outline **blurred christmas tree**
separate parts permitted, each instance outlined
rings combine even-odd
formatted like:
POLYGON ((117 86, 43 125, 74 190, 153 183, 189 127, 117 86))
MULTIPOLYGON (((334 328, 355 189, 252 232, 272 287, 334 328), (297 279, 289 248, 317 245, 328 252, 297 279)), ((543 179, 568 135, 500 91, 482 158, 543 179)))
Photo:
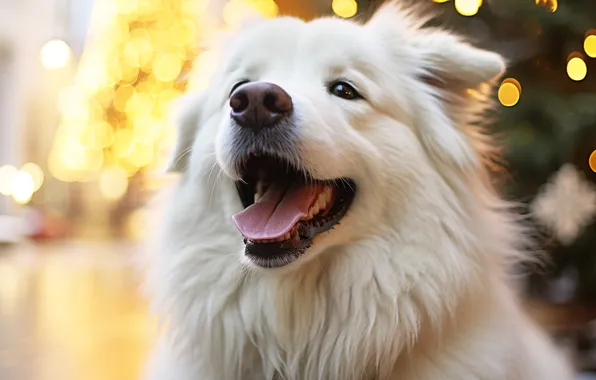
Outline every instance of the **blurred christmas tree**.
POLYGON ((162 182, 151 176, 152 171, 160 171, 175 137, 175 133, 169 113, 172 102, 190 87, 203 87, 216 62, 212 54, 201 54, 200 44, 208 40, 221 28, 231 28, 253 12, 268 17, 276 16, 279 8, 273 0, 103 0, 96 2, 86 44, 72 86, 63 91, 59 100, 62 118, 48 160, 48 167, 53 177, 64 182, 84 182, 89 185, 85 194, 93 200, 87 203, 87 220, 96 218, 94 225, 110 224, 115 230, 116 236, 126 233, 135 237, 144 229, 137 223, 145 218, 134 211, 146 201, 146 191, 152 182, 158 186, 162 182), (185 76, 194 66, 193 77, 185 76))

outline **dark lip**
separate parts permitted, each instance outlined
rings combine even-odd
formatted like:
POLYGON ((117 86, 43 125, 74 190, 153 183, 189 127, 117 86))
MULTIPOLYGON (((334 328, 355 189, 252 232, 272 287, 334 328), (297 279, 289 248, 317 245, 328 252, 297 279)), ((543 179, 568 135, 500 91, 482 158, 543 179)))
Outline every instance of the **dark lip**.
MULTIPOLYGON (((333 187, 337 198, 331 208, 325 215, 317 216, 311 220, 298 222, 297 229, 299 240, 291 239, 286 241, 271 243, 259 243, 244 239, 245 247, 245 255, 256 265, 263 268, 279 268, 287 265, 295 261, 306 253, 313 243, 313 239, 320 234, 329 231, 339 224, 348 211, 356 195, 356 185, 353 180, 344 178, 332 180, 316 180, 307 172, 297 169, 279 156, 262 156, 258 153, 253 159, 258 163, 262 160, 280 161, 280 165, 274 165, 278 168, 286 168, 285 173, 274 168, 272 172, 273 179, 283 176, 287 176, 283 180, 307 181, 311 183, 319 183, 333 187)), ((241 172, 243 179, 236 182, 237 192, 245 209, 254 203, 254 185, 246 164, 241 172)))

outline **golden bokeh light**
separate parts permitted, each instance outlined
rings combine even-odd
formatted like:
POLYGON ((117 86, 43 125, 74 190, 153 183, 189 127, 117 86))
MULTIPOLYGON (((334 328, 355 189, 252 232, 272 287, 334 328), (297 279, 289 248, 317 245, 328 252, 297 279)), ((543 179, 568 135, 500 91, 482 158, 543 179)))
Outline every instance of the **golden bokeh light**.
POLYGON ((592 58, 596 58, 596 30, 590 30, 587 35, 584 41, 584 49, 587 55, 592 58))
POLYGON ((189 20, 185 20, 180 23, 175 25, 170 32, 170 37, 173 43, 177 46, 184 47, 188 45, 193 42, 196 36, 196 27, 193 22, 189 20))
POLYGON ((29 173, 29 174, 33 180, 34 184, 34 192, 38 191, 42 187, 44 180, 44 173, 41 167, 34 163, 30 162, 23 165, 21 171, 29 173))
POLYGON ((68 64, 71 56, 71 49, 69 45, 64 41, 60 40, 51 40, 46 43, 42 48, 40 54, 41 61, 43 66, 48 69, 56 69, 64 67, 68 64))
POLYGON ((157 57, 153 64, 153 73, 157 79, 163 82, 170 82, 176 80, 180 74, 182 67, 183 62, 181 58, 177 55, 172 53, 166 53, 168 54, 163 54, 157 57))
POLYGON ((354 16, 358 11, 358 3, 354 0, 333 0, 332 5, 332 9, 335 14, 340 17, 345 18, 350 18, 354 16))
POLYGON ((570 78, 575 81, 581 81, 586 78, 587 74, 587 67, 586 63, 581 56, 574 55, 568 60, 567 67, 567 73, 570 78))
POLYGON ((548 10, 549 12, 554 13, 558 8, 558 0, 536 0, 536 4, 548 10))
POLYGON ((128 85, 124 85, 119 87, 114 93, 113 104, 115 109, 120 112, 125 112, 128 100, 133 97, 136 93, 136 89, 132 86, 128 85))
POLYGON ((512 78, 506 78, 502 83, 498 91, 498 98, 502 105, 509 107, 516 105, 519 101, 521 94, 521 85, 516 79, 512 78))
POLYGON ((34 180, 28 172, 24 171, 19 171, 14 177, 12 183, 12 191, 11 191, 13 199, 19 204, 26 204, 30 201, 33 194, 35 190, 35 185, 34 180))
POLYGON ((272 18, 277 16, 279 12, 279 8, 275 1, 271 0, 251 0, 256 3, 255 6, 259 12, 262 16, 268 18, 272 18))
POLYGON ((13 181, 15 177, 18 172, 17 168, 11 165, 5 165, 0 168, 0 194, 7 196, 10 196, 12 193, 12 187, 13 181))
POLYGON ((469 17, 477 14, 483 3, 483 0, 455 0, 454 3, 456 9, 459 14, 469 17))
POLYGON ((100 175, 99 182, 100 191, 105 198, 109 200, 117 200, 121 198, 126 192, 128 188, 128 180, 126 172, 120 168, 108 168, 100 175))
POLYGON ((140 143, 135 142, 132 147, 130 154, 130 161, 136 166, 140 168, 147 166, 152 162, 153 156, 153 145, 146 144, 140 143))
POLYGON ((592 171, 596 172, 596 150, 594 150, 590 156, 589 159, 589 165, 592 171))
POLYGON ((445 3, 450 0, 433 0, 433 2, 438 3, 445 3))
MULTIPOLYGON (((186 91, 188 82, 179 80, 180 75, 192 66, 199 52, 200 41, 214 24, 203 1, 155 0, 118 0, 98 3, 91 21, 89 38, 82 54, 72 86, 61 92, 58 104, 62 118, 47 161, 49 173, 58 180, 69 182, 104 178, 102 184, 115 176, 111 170, 116 167, 125 179, 139 172, 152 171, 160 159, 162 151, 168 150, 172 143, 171 139, 164 138, 173 127, 168 118, 170 104, 186 91)), ((272 0, 232 0, 231 10, 243 17, 248 16, 248 8, 267 17, 272 17, 278 14, 277 4, 272 0)), ((116 196, 108 192, 108 198, 116 196)))
POLYGON ((131 153, 133 142, 133 132, 129 129, 121 129, 116 132, 113 145, 112 150, 116 156, 121 157, 128 157, 131 153))

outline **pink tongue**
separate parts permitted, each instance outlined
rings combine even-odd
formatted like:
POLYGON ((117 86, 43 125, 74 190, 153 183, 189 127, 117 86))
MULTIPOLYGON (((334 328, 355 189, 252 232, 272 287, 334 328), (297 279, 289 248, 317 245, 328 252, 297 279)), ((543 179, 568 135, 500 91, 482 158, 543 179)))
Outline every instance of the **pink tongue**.
POLYGON ((234 222, 244 237, 253 240, 266 240, 277 239, 290 232, 296 223, 302 218, 308 215, 308 210, 323 189, 323 185, 303 185, 299 187, 293 187, 289 188, 275 184, 271 184, 267 191, 259 201, 233 216, 234 222))

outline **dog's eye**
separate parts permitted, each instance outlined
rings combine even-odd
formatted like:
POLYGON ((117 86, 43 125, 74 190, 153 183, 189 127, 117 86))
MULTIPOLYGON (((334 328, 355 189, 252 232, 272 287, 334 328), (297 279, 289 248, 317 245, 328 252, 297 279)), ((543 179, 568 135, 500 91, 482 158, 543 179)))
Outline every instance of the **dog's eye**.
POLYGON ((232 88, 230 92, 230 95, 239 87, 250 82, 249 80, 244 80, 237 82, 232 88))
POLYGON ((360 94, 355 90, 353 86, 342 81, 332 83, 329 87, 329 92, 334 95, 341 98, 348 100, 352 100, 362 98, 360 94))

